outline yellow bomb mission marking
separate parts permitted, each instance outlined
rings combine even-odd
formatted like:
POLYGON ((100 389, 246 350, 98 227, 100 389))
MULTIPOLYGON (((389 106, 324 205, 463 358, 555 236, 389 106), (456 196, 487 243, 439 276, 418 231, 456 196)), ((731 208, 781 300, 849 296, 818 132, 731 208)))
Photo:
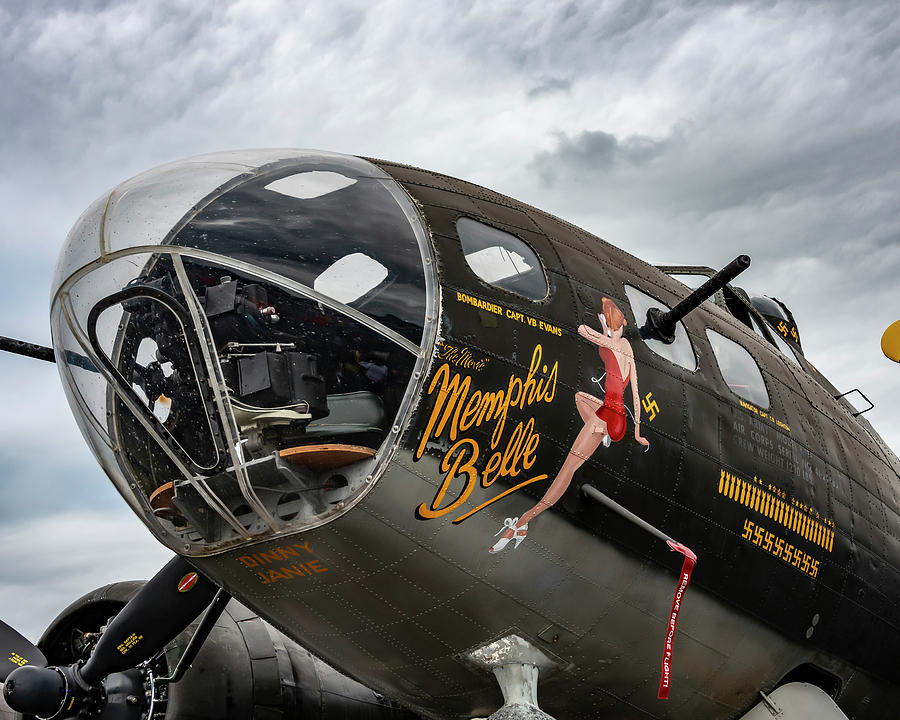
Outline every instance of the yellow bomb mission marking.
MULTIPOLYGON (((499 477, 517 477, 522 470, 530 469, 536 460, 535 454, 541 436, 534 431, 534 416, 519 422, 512 431, 503 450, 497 449, 503 436, 510 408, 524 409, 531 404, 552 402, 555 395, 558 371, 558 361, 550 367, 542 361, 542 347, 538 344, 534 349, 528 372, 524 378, 514 374, 510 375, 506 388, 493 391, 471 390, 471 376, 454 372, 447 361, 437 369, 428 388, 428 395, 437 394, 428 422, 415 453, 416 461, 421 458, 429 441, 439 439, 447 429, 452 446, 445 453, 441 464, 444 480, 430 504, 423 502, 416 511, 421 519, 431 519, 442 516, 456 509, 468 499, 479 480, 479 472, 474 466, 482 451, 478 441, 459 435, 485 424, 494 423, 489 447, 492 452, 480 474, 481 486, 487 488, 499 477), (443 504, 450 485, 457 476, 465 476, 465 484, 458 497, 447 504, 443 504)), ((516 485, 453 521, 460 522, 490 504, 530 483, 545 479, 547 475, 539 475, 516 485)))

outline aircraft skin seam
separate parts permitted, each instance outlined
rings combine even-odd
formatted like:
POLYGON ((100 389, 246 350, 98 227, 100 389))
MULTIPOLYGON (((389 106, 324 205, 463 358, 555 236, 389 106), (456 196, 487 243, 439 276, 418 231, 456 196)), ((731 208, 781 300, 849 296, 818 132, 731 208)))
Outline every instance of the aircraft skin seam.
MULTIPOLYGON (((553 288, 550 284, 548 276, 550 274, 563 276, 563 273, 552 268, 548 268, 542 263, 541 268, 548 286, 547 293, 542 299, 531 299, 512 291, 487 282, 479 277, 469 268, 471 274, 470 281, 477 284, 482 293, 498 293, 502 294, 504 304, 517 309, 528 309, 528 314, 537 315, 532 309, 549 306, 554 296, 553 288), (522 305, 523 300, 527 301, 529 305, 522 305)), ((467 294, 476 294, 471 286, 458 286, 451 283, 445 283, 444 287, 462 290, 467 294)), ((459 243, 459 238, 435 231, 433 235, 448 241, 459 243)), ((560 320, 554 320, 554 324, 559 325, 560 320)), ((469 216, 461 215, 459 219, 469 216)))
MULTIPOLYGON (((718 307, 714 306, 719 312, 721 316, 717 319, 723 320, 734 329, 740 330, 746 337, 752 337, 759 342, 763 342, 744 325, 733 318, 730 314, 726 313, 718 307)), ((489 288, 493 291, 500 290, 506 294, 514 296, 520 304, 514 307, 519 310, 524 310, 530 306, 521 305, 521 296, 501 288, 497 288, 481 281, 484 286, 489 288)), ((599 288, 581 280, 575 280, 570 273, 569 278, 571 282, 580 284, 590 288, 598 292, 608 292, 608 290, 599 288)), ((664 287, 648 276, 645 280, 656 288, 671 294, 670 290, 664 287)), ((450 236, 436 231, 434 234, 445 239, 458 241, 458 237, 450 236)), ((471 289, 447 283, 447 286, 462 291, 471 292, 471 289)), ((552 295, 550 292, 546 299, 539 301, 532 301, 537 304, 547 303, 552 295)), ((777 351, 770 347, 768 343, 763 343, 772 354, 777 357, 777 351)), ((694 338, 700 337, 700 335, 691 331, 686 325, 686 329, 688 329, 688 334, 694 338)), ((670 305, 679 298, 674 298, 667 301, 660 301, 670 305)), ((571 331, 573 326, 560 325, 560 327, 571 331)), ((631 272, 626 268, 619 267, 618 269, 623 271, 623 274, 631 272)), ((548 319, 550 318, 542 317, 532 312, 530 314, 537 316, 540 319, 548 319)), ((555 240, 548 238, 551 248, 555 240)), ((548 272, 553 272, 561 275, 566 273, 558 273, 550 268, 548 272)), ((751 352, 755 360, 761 361, 755 354, 751 352)), ((684 371, 695 373, 700 370, 699 363, 696 371, 684 371)), ((783 362, 782 358, 778 357, 778 362, 783 362)), ((565 263, 561 262, 561 266, 565 268, 565 263)), ((709 308, 704 308, 704 310, 709 310, 709 308)), ((704 324, 708 327, 709 323, 704 324)), ((559 321, 554 322, 558 324, 559 321)), ((652 291, 650 294, 653 295, 652 291)), ((615 279, 620 280, 620 278, 615 279)), ((749 351, 750 350, 744 346, 749 351)))
MULTIPOLYGON (((671 488, 671 494, 674 499, 679 496, 678 490, 681 486, 682 482, 688 480, 683 473, 685 465, 685 457, 686 451, 683 445, 679 452, 678 462, 671 488)), ((664 507, 664 511, 662 527, 673 527, 677 525, 670 520, 675 509, 675 503, 671 502, 667 502, 664 507)), ((704 556, 708 550, 708 545, 707 538, 703 537, 703 547, 694 551, 700 556, 704 556)), ((677 445, 679 439, 673 438, 677 445)), ((685 390, 681 388, 683 398, 685 390)), ((682 423, 682 427, 686 427, 686 423, 682 423)), ((683 403, 682 407, 687 407, 683 403)))
MULTIPOLYGON (((550 550, 539 543, 536 543, 537 549, 544 552, 546 557, 553 560, 565 562, 565 559, 554 555, 550 550)), ((602 585, 598 585, 592 578, 576 572, 575 575, 580 579, 608 592, 608 588, 602 585)), ((638 483, 632 483, 646 492, 649 492, 664 500, 669 500, 668 497, 650 488, 638 483)), ((640 554, 646 562, 652 564, 655 568, 659 566, 659 559, 656 554, 648 555, 640 554)), ((403 467, 416 475, 421 479, 430 483, 432 482, 431 478, 422 474, 400 462, 403 467)), ((679 504, 680 507, 703 519, 708 519, 708 518, 692 508, 687 507, 679 504)), ((568 512, 562 508, 555 508, 564 514, 577 521, 581 524, 580 519, 568 512)), ((565 623, 548 616, 546 618, 565 629, 569 626, 565 623)), ((626 475, 617 475, 617 479, 627 481, 631 481, 626 475)), ((581 636, 588 634, 595 625, 590 625, 581 636)), ((716 525, 724 530, 729 530, 714 521, 710 520, 710 523, 716 525)), ((386 518, 378 514, 379 519, 390 525, 386 518)), ((624 590, 622 594, 615 595, 615 599, 619 599, 624 595, 624 590)), ((497 587, 489 583, 490 588, 500 591, 497 587)), ((520 603, 524 603, 514 596, 510 596, 520 603)), ((593 532, 596 530, 591 526, 586 527, 593 532)), ((543 610, 537 610, 538 614, 546 612, 543 610)), ((498 521, 500 516, 495 516, 498 521)), ((738 533, 733 533, 737 537, 738 533)), ((414 542, 414 538, 409 538, 414 542)), ((460 566, 458 569, 463 570, 460 566)), ((597 538, 602 541, 602 538, 597 538)))
MULTIPOLYGON (((388 563, 380 556, 353 541, 347 534, 335 526, 330 533, 337 536, 346 544, 352 545, 355 551, 366 556, 371 560, 378 564, 378 569, 370 572, 357 564, 349 554, 338 549, 334 542, 330 544, 323 538, 320 542, 328 548, 332 554, 341 556, 345 562, 358 571, 359 576, 349 578, 345 581, 329 583, 331 587, 339 587, 345 584, 352 584, 363 578, 368 578, 375 574, 394 567, 406 561, 416 552, 414 548, 401 557, 388 563)), ((365 504, 361 504, 361 508, 365 509, 365 504)))
MULTIPOLYGON (((640 487, 646 492, 651 492, 664 499, 668 499, 668 497, 660 494, 648 487, 636 482, 628 476, 618 474, 613 471, 611 474, 615 475, 619 480, 624 480, 629 482, 636 486, 640 487)), ((683 510, 687 510, 701 518, 722 529, 728 529, 720 523, 716 521, 711 517, 696 511, 691 508, 680 506, 683 510)), ((689 448, 700 454, 710 460, 718 461, 718 458, 711 455, 701 448, 697 447, 690 443, 683 443, 689 448)), ((503 358, 499 355, 484 349, 476 345, 472 346, 485 355, 504 360, 515 366, 515 364, 503 358)), ((727 403, 733 405, 734 403, 731 397, 722 396, 715 393, 706 393, 718 400, 723 401, 727 403)), ((793 440, 813 454, 815 454, 826 464, 830 465, 827 459, 820 457, 812 448, 808 448, 798 441, 793 440)), ((659 429, 654 431, 671 439, 676 439, 659 429)), ((741 534, 734 530, 728 530, 728 533, 738 538, 741 534)), ((824 563, 837 565, 834 561, 829 558, 823 558, 824 563)), ((552 442, 562 448, 562 443, 555 443, 555 438, 547 438, 552 442)), ((727 466, 732 470, 738 472, 740 468, 730 465, 727 466)), ((609 472, 611 470, 603 466, 600 466, 602 470, 609 472)), ((672 505, 679 506, 678 502, 670 502, 670 506, 672 505)), ((854 574, 852 575, 862 582, 862 578, 854 574)), ((773 376, 767 370, 763 370, 771 377, 773 376)), ((873 552, 877 551, 864 545, 868 549, 873 552)), ((593 461, 589 461, 591 465, 597 466, 593 461)), ((567 389, 574 390, 577 389, 573 386, 567 389)), ((561 382, 560 381, 560 386, 568 387, 561 382)), ((854 479, 843 471, 841 471, 845 475, 854 479)), ((456 287, 448 284, 448 287, 456 287)), ((518 367, 524 368, 524 364, 518 367)), ((776 429, 777 433, 782 431, 776 429)), ((840 468, 834 467, 840 471, 840 468)), ((858 484, 862 484, 854 480, 858 484)))
MULTIPOLYGON (((870 522, 868 516, 854 509, 858 503, 853 503, 854 497, 854 483, 860 487, 865 494, 863 498, 871 511, 872 507, 872 502, 874 499, 876 507, 879 503, 882 508, 883 517, 886 526, 887 519, 884 501, 880 497, 875 495, 869 488, 860 481, 854 479, 854 476, 849 473, 850 467, 844 475, 850 479, 851 505, 847 507, 851 513, 856 515, 865 522, 870 522)), ((881 553, 859 539, 855 541, 878 557, 883 557, 886 561, 886 545, 884 545, 881 553)), ((876 525, 883 537, 888 534, 897 539, 886 527, 876 525)), ((849 465, 848 460, 843 444, 841 444, 839 450, 844 460, 845 465, 849 465)), ((837 498, 838 503, 843 504, 841 500, 837 498)))
MULTIPOLYGON (((431 548, 430 552, 477 581, 486 585, 496 592, 507 597, 523 607, 550 621, 564 629, 568 629, 566 623, 544 615, 545 611, 526 603, 502 588, 487 580, 487 576, 483 578, 475 575, 436 549, 431 548)), ((420 544, 416 537, 406 535, 399 526, 393 523, 385 516, 371 509, 368 509, 369 514, 397 532, 401 533, 413 543, 420 544)), ((401 467, 429 483, 429 478, 423 476, 416 471, 402 463, 398 462, 401 467)), ((582 578, 589 582, 590 578, 582 578)), ((534 544, 540 547, 540 542, 534 544)))
MULTIPOLYGON (((185 204, 214 180, 221 183, 202 202, 268 169, 272 178, 333 164, 338 177, 296 177, 297 185, 367 180, 353 190, 310 203, 300 194, 267 195, 264 183, 250 183, 221 217, 246 217, 254 231, 208 235, 228 260, 200 254, 189 281, 208 290, 225 267, 285 290, 295 285, 271 270, 253 271, 275 256, 293 262, 293 242, 309 243, 311 266, 347 253, 355 231, 322 252, 319 229, 366 227, 367 213, 345 213, 354 203, 382 214, 363 255, 385 269, 396 249, 392 292, 375 291, 378 316, 399 334, 423 325, 423 338, 414 359, 380 351, 385 339, 354 338, 329 311, 305 313, 314 297, 256 308, 280 315, 244 328, 257 315, 244 300, 266 298, 259 289, 236 294, 235 316, 216 321, 229 345, 255 347, 247 338, 295 340, 322 362, 323 403, 307 415, 328 413, 327 392, 369 388, 386 408, 376 483, 370 465, 286 473, 277 453, 290 457, 331 433, 370 446, 375 400, 367 397, 341 407, 331 428, 306 435, 302 418, 283 428, 245 421, 246 449, 269 508, 298 521, 280 533, 236 543, 185 495, 157 524, 182 540, 229 545, 223 551, 190 559, 196 568, 262 613, 233 606, 240 639, 223 645, 249 657, 250 713, 304 708, 308 685, 318 693, 311 709, 342 701, 320 675, 309 685, 292 637, 373 688, 372 714, 385 717, 379 690, 426 717, 472 717, 499 697, 490 672, 477 673, 458 650, 516 633, 554 657, 562 672, 541 683, 542 698, 558 717, 740 717, 789 670, 807 663, 825 666, 839 678, 847 714, 880 717, 869 698, 900 700, 900 668, 884 660, 900 639, 900 609, 890 598, 900 579, 900 461, 798 350, 798 368, 772 343, 774 322, 739 298, 762 327, 761 338, 724 308, 704 302, 682 322, 696 365, 689 371, 637 337, 643 322, 624 290, 634 287, 670 308, 685 297, 685 286, 653 266, 559 218, 486 188, 403 164, 322 153, 261 151, 255 170, 245 153, 203 175, 196 159, 172 166, 202 180, 182 187, 185 204), (528 275, 507 284, 512 289, 543 272, 547 296, 535 301, 474 276, 454 221, 466 216, 522 238, 537 254, 528 275), (642 532, 671 532, 701 555, 686 627, 676 637, 685 665, 664 651, 660 690, 675 685, 671 704, 661 705, 650 696, 660 675, 659 642, 680 604, 692 567, 642 532), (757 405, 738 399, 743 380, 724 376, 706 332, 710 327, 751 354, 769 396, 757 405), (618 376, 602 374, 616 359, 581 340, 579 320, 590 327, 602 296, 609 343, 595 329, 594 344, 630 356, 618 376), (596 485, 634 514, 635 525, 581 495, 585 483, 596 485), (412 226, 421 261, 409 245, 391 246, 393 219, 412 226), (669 594, 677 560, 684 563, 674 599, 669 594), (423 322, 417 277, 426 279, 423 322), (380 201, 385 188, 399 209, 380 201), (358 410, 360 422, 337 423, 358 410), (258 642, 263 628, 273 647, 258 642)), ((141 438, 111 433, 127 462, 111 457, 88 434, 105 430, 100 421, 83 432, 108 474, 139 515, 141 496, 168 497, 167 467, 142 454, 141 438)), ((142 337, 158 337, 164 320, 138 303, 121 308, 135 317, 108 327, 123 366, 135 367, 142 337)), ((149 367, 135 376, 146 397, 176 398, 175 411, 195 420, 190 386, 159 380, 149 367)), ((180 201, 160 209, 151 183, 147 228, 170 239, 200 205, 183 214, 180 201)), ((117 230, 113 195, 142 189, 132 179, 104 198, 118 245, 143 236, 117 230)), ((166 286, 167 264, 154 259, 128 285, 166 286)), ((94 240, 94 215, 84 214, 65 247, 94 240)), ((324 465, 346 453, 339 442, 309 454, 324 465)), ((66 354, 68 336, 57 330, 55 357, 89 371, 66 354)), ((106 409, 98 390, 95 403, 72 403, 77 417, 106 409)), ((95 277, 117 287, 126 281, 99 263, 95 277)), ((196 328, 207 328, 202 311, 228 287, 205 295, 196 328)), ((741 255, 717 275, 721 281, 749 259, 741 255)), ((110 427, 131 428, 114 405, 110 427)), ((229 503, 237 492, 218 475, 229 503)), ((60 326, 55 299, 50 324, 60 326)), ((66 383, 82 382, 74 367, 66 383)), ((294 273, 317 275, 305 264, 294 273)), ((221 345, 200 332, 210 349, 221 345)))
MULTIPOLYGON (((430 200, 426 203, 423 203, 423 206, 456 213, 464 213, 463 216, 481 220, 488 220, 492 223, 498 222, 496 218, 492 217, 480 208, 476 206, 476 212, 471 213, 461 208, 450 205, 446 205, 430 200)), ((539 234, 546 236, 540 226, 536 224, 532 227, 526 228, 507 221, 502 224, 509 228, 523 232, 539 234)), ((404 186, 409 185, 416 187, 423 187, 444 192, 434 186, 424 185, 420 183, 402 183, 404 186)), ((467 198, 467 196, 460 194, 460 197, 467 198)))
POLYGON ((828 407, 821 405, 814 400, 810 400, 811 406, 854 440, 867 452, 874 457, 881 463, 888 465, 885 458, 882 458, 880 452, 876 452, 877 445, 873 444, 871 446, 867 440, 867 433, 861 432, 856 419, 849 415, 847 411, 842 407, 839 408, 846 417, 834 414, 828 407))
MULTIPOLYGON (((687 510, 699 517, 708 521, 725 530, 724 526, 694 509, 680 504, 670 498, 635 480, 615 467, 605 465, 602 460, 592 456, 587 462, 590 466, 608 475, 618 481, 628 482, 646 492, 651 492, 660 498, 671 502, 682 509, 687 510)), ((406 469, 435 487, 439 487, 440 483, 430 477, 422 475, 401 461, 399 463, 406 469)), ((706 452, 701 448, 687 445, 692 449, 715 463, 719 464, 719 458, 706 452)), ((567 446, 555 438, 548 436, 547 440, 562 450, 566 450, 567 446)), ((672 440, 678 439, 663 430, 654 430, 659 434, 672 440)), ((477 346, 472 345, 482 354, 499 358, 500 356, 495 355, 477 346)), ((557 511, 567 514, 574 519, 575 515, 570 515, 564 508, 556 507, 557 511)), ((426 446, 426 450, 431 449, 431 442, 426 446)), ((569 390, 576 390, 573 385, 569 390)), ((736 537, 739 533, 733 531, 736 537)))
MULTIPOLYGON (((353 645, 367 654, 370 654, 363 645, 355 641, 355 636, 371 632, 380 636, 383 640, 391 641, 391 637, 385 636, 384 631, 387 625, 380 625, 371 621, 367 615, 352 605, 349 601, 339 594, 332 592, 322 593, 332 600, 336 605, 360 620, 364 625, 357 630, 340 632, 308 634, 310 640, 325 640, 333 638, 351 639, 353 645)), ((414 662, 421 665, 428 664, 427 661, 409 647, 393 638, 393 642, 399 647, 403 649, 406 654, 414 658, 414 662)), ((334 627, 332 623, 315 608, 307 606, 326 622, 334 627)), ((393 669, 382 661, 380 664, 393 674, 393 669)))
MULTIPOLYGON (((412 586, 432 599, 436 605, 420 612, 413 614, 407 613, 396 607, 390 602, 370 589, 368 590, 376 597, 392 607, 398 614, 404 616, 403 620, 417 618, 429 613, 440 607, 446 607, 453 610, 449 603, 478 586, 476 582, 450 597, 441 597, 424 588, 398 571, 394 575, 402 577, 405 584, 412 586)), ((392 563, 377 571, 365 574, 361 577, 349 582, 358 583, 361 579, 381 573, 385 570, 396 567, 413 555, 414 551, 399 561, 392 563)), ((473 619, 469 618, 473 623, 478 625, 485 632, 489 629, 473 619)), ((359 548, 358 544, 346 538, 347 542, 359 548)), ((341 535, 340 531, 334 530, 335 534, 341 535)), ((336 583, 331 587, 336 587, 341 584, 336 583)), ((378 558, 370 555, 374 560, 378 558)))
MULTIPOLYGON (((653 354, 652 358, 654 363, 661 364, 651 364, 653 368, 667 375, 672 379, 689 384, 697 390, 709 394, 709 386, 692 380, 702 370, 698 361, 698 369, 693 372, 653 354), (676 375, 671 372, 670 368, 686 375, 676 375)), ((528 370, 526 365, 483 348, 473 343, 468 343, 483 354, 497 360, 502 360, 504 363, 522 370, 528 370)), ((448 282, 444 286, 452 290, 469 294, 472 290, 448 282)), ((557 323, 557 326, 575 335, 575 327, 557 323)), ((527 306, 508 303, 513 309, 524 311, 530 310, 527 306)), ((537 319, 550 321, 548 317, 532 312, 528 312, 537 319)), ((569 389, 577 392, 576 386, 563 385, 569 389)), ((644 363, 651 365, 645 358, 644 363)), ((599 292, 598 288, 591 288, 599 292)), ((562 379, 557 382, 563 384, 562 379)), ((650 353, 646 357, 651 358, 650 353)))
MULTIPOLYGON (((596 262, 611 264, 626 272, 632 269, 614 261, 599 257, 592 246, 596 245, 598 240, 601 244, 599 248, 611 254, 617 254, 618 248, 599 237, 590 237, 591 243, 585 242, 585 238, 576 234, 577 239, 583 243, 583 248, 577 247, 559 238, 551 237, 539 222, 535 221, 531 214, 525 213, 538 227, 538 231, 552 244, 557 243, 586 255, 596 262)), ((565 221, 524 204, 525 208, 533 211, 541 216, 567 224, 565 221)), ((455 212, 463 212, 459 208, 449 207, 423 202, 424 207, 434 207, 455 212)), ((443 192, 454 192, 462 197, 476 200, 480 199, 455 190, 448 191, 443 189, 443 192)), ((418 183, 408 183, 398 179, 401 185, 419 185, 436 190, 442 190, 434 186, 422 185, 418 183)), ((518 209, 506 204, 488 200, 487 201, 511 209, 518 209)), ((628 260, 627 255, 619 251, 619 258, 628 260)), ((528 228, 517 228, 527 232, 528 228)))
MULTIPOLYGON (((386 664, 375 655, 367 651, 365 647, 361 647, 354 643, 354 646, 368 656, 378 665, 382 666, 389 674, 393 671, 386 664)), ((290 636, 289 629, 276 619, 274 618, 265 621, 286 635, 290 636)), ((327 618, 319 613, 316 609, 309 607, 308 609, 318 616, 328 625, 332 624, 327 618)), ((307 647, 303 648, 312 655, 320 659, 318 654, 307 647)), ((232 594, 241 601, 241 594, 236 592, 232 594)), ((428 697, 428 694, 422 691, 423 697, 428 697)))

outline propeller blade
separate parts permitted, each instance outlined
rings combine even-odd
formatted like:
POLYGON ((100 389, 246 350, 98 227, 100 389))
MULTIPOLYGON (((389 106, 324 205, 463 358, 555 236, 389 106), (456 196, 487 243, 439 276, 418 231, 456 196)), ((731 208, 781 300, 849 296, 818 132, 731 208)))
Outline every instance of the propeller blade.
POLYGON ((42 667, 47 666, 47 661, 41 651, 19 633, 4 622, 0 621, 0 682, 4 682, 10 673, 14 670, 25 665, 31 665, 42 667))
POLYGON ((99 640, 91 656, 78 673, 88 685, 96 685, 111 673, 124 671, 152 657, 181 632, 210 604, 217 590, 213 583, 198 573, 182 558, 176 557, 164 566, 125 606, 113 619, 99 640))

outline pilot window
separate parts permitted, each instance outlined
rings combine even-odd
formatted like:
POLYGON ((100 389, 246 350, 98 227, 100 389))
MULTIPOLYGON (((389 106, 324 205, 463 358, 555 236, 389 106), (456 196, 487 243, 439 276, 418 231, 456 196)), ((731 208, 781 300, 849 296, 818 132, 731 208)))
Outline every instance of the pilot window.
POLYGON ((770 342, 768 337, 753 314, 749 314, 750 319, 752 328, 755 333, 765 342, 770 342))
POLYGON ((761 408, 769 408, 769 396, 760 370, 752 356, 747 350, 737 343, 712 330, 707 328, 706 332, 712 347, 715 358, 724 381, 735 394, 761 408))
MULTIPOLYGON (((675 334, 675 341, 669 345, 658 340, 650 339, 644 340, 645 344, 656 354, 690 371, 697 370, 697 361, 694 351, 683 323, 678 321, 675 334)), ((625 289, 628 300, 631 305, 638 328, 645 322, 648 312, 652 307, 665 311, 671 310, 668 306, 634 287, 626 284, 625 289)))
POLYGON ((469 218, 460 218, 456 224, 465 259, 474 273, 484 282, 533 300, 542 300, 548 295, 548 284, 541 263, 534 251, 521 238, 469 218))
POLYGON ((790 361, 798 367, 802 369, 802 366, 787 343, 787 342, 782 339, 777 332, 771 334, 778 348, 786 357, 790 361))
POLYGON ((693 290, 698 288, 709 279, 709 276, 697 273, 669 273, 670 277, 680 282, 693 290))

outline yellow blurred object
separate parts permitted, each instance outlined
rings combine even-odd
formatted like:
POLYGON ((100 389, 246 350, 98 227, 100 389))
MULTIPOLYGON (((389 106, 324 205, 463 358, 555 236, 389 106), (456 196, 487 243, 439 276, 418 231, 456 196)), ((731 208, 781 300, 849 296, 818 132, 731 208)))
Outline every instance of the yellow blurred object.
POLYGON ((883 334, 881 342, 881 347, 885 355, 890 359, 896 362, 900 362, 900 319, 889 326, 883 334))

